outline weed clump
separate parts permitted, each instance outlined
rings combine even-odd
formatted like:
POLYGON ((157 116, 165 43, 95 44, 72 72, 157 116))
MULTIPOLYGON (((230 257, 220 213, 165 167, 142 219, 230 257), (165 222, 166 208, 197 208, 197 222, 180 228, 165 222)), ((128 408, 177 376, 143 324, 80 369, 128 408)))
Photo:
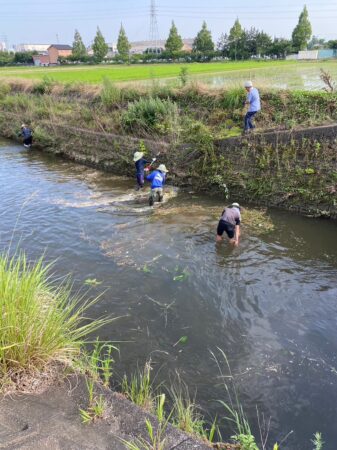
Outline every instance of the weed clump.
POLYGON ((129 103, 127 111, 125 111, 122 117, 122 125, 126 131, 136 131, 144 135, 153 132, 160 134, 164 134, 173 131, 173 127, 176 122, 178 115, 178 109, 176 104, 169 99, 163 100, 157 97, 150 97, 148 98, 142 98, 132 103, 129 103))
POLYGON ((81 358, 83 346, 87 335, 91 333, 110 320, 100 319, 92 321, 85 319, 86 312, 97 300, 83 302, 82 298, 70 298, 70 287, 67 283, 57 287, 53 286, 50 279, 50 265, 44 266, 41 258, 36 264, 29 264, 24 254, 14 257, 10 257, 7 254, 0 256, 0 307, 1 311, 0 322, 0 389, 8 388, 29 374, 34 381, 34 375, 43 373, 53 364, 58 364, 75 367, 77 361, 81 358))

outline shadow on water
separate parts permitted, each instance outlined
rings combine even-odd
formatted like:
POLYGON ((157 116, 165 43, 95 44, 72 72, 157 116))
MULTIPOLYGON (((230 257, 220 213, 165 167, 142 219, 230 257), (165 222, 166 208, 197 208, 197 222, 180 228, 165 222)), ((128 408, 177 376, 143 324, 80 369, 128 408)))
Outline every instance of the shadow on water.
POLYGON ((14 235, 13 243, 24 249, 32 260, 45 252, 47 260, 56 260, 55 269, 58 275, 73 274, 76 289, 82 289, 86 279, 94 278, 103 283, 89 291, 94 295, 103 293, 101 301, 94 309, 93 316, 99 316, 107 312, 122 318, 100 331, 100 339, 121 341, 121 356, 116 368, 119 373, 129 372, 151 356, 158 379, 168 380, 176 370, 188 382, 191 392, 196 389, 198 401, 209 414, 222 416, 223 412, 216 400, 226 397, 209 350, 223 349, 228 357, 242 401, 252 422, 256 427, 256 405, 267 417, 272 416, 270 438, 280 440, 288 431, 295 430, 284 448, 305 450, 310 448, 310 440, 315 430, 323 433, 327 449, 333 449, 336 440, 337 368, 336 356, 337 338, 336 326, 337 308, 337 256, 336 223, 303 218, 291 213, 269 211, 275 230, 265 235, 243 226, 242 244, 236 249, 224 244, 216 245, 214 240, 217 218, 223 207, 222 200, 181 193, 159 209, 152 210, 135 195, 133 182, 36 152, 26 152, 20 147, 0 142, 1 230, 1 247, 6 248, 14 235), (187 337, 187 343, 175 345, 183 335, 187 337))

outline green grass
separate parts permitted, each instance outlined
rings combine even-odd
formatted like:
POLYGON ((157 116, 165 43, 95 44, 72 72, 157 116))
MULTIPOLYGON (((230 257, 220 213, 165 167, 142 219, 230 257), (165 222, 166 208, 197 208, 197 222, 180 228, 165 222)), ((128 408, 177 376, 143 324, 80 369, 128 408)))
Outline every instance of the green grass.
POLYGON ((179 77, 182 67, 188 66, 188 75, 197 75, 228 72, 248 71, 255 70, 266 70, 274 68, 279 68, 296 64, 292 61, 273 61, 269 62, 249 61, 241 62, 225 62, 180 64, 174 63, 175 64, 133 65, 129 66, 121 65, 113 66, 109 65, 105 66, 70 66, 39 68, 31 67, 15 68, 13 67, 0 69, 0 76, 11 77, 17 77, 33 79, 41 79, 47 75, 60 82, 81 82, 98 84, 102 82, 105 77, 117 82, 121 82, 179 77))
POLYGON ((50 266, 44 266, 41 258, 36 264, 29 264, 25 256, 21 254, 15 257, 10 257, 6 254, 0 256, 0 307, 1 311, 0 320, 0 388, 16 379, 21 374, 28 373, 32 374, 43 371, 50 363, 57 362, 69 366, 75 365, 81 358, 86 337, 108 321, 104 319, 91 321, 86 317, 88 309, 97 301, 85 301, 81 298, 71 298, 70 293, 70 286, 66 285, 55 287, 50 280, 50 266))
POLYGON ((324 61, 252 61, 197 63, 147 64, 129 65, 65 66, 41 68, 35 67, 12 67, 0 68, 0 77, 10 77, 30 79, 42 79, 47 76, 60 83, 76 83, 101 84, 106 78, 116 83, 138 82, 142 84, 152 80, 163 80, 167 83, 181 84, 181 71, 183 67, 188 67, 188 80, 199 80, 205 83, 210 83, 214 86, 227 88, 241 86, 244 79, 253 79, 256 85, 264 88, 317 90, 322 89, 323 85, 320 79, 320 69, 322 68, 331 75, 333 80, 337 80, 337 60, 324 61))

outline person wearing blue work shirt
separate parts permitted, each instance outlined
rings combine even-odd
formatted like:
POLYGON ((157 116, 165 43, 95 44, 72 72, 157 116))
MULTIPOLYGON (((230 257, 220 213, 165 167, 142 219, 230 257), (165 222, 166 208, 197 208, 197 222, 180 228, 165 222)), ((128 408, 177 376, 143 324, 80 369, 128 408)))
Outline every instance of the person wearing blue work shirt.
POLYGON ((244 86, 247 92, 247 96, 244 105, 249 105, 248 110, 245 116, 244 123, 244 133, 248 133, 255 128, 255 126, 252 121, 253 118, 257 112, 261 110, 261 105, 259 92, 253 85, 252 81, 246 81, 244 86))
POLYGON ((163 187, 165 184, 166 179, 166 175, 168 171, 165 165, 164 164, 160 164, 158 168, 145 178, 151 182, 151 191, 149 199, 149 206, 153 206, 156 197, 158 202, 162 202, 163 200, 163 187))
POLYGON ((143 158, 144 154, 143 152, 138 152, 137 150, 134 155, 133 161, 135 162, 136 172, 137 186, 136 190, 142 189, 144 185, 144 173, 145 165, 150 163, 150 162, 143 158))

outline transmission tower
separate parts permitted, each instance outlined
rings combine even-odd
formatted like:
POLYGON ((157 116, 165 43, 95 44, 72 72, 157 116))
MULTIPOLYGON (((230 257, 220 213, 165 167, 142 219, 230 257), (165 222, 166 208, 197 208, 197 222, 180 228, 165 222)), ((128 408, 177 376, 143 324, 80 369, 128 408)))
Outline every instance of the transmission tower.
POLYGON ((159 35, 157 17, 157 10, 155 2, 155 0, 151 0, 150 13, 150 35, 151 47, 156 50, 154 50, 155 54, 158 51, 159 47, 159 42, 158 44, 159 39, 159 35))

